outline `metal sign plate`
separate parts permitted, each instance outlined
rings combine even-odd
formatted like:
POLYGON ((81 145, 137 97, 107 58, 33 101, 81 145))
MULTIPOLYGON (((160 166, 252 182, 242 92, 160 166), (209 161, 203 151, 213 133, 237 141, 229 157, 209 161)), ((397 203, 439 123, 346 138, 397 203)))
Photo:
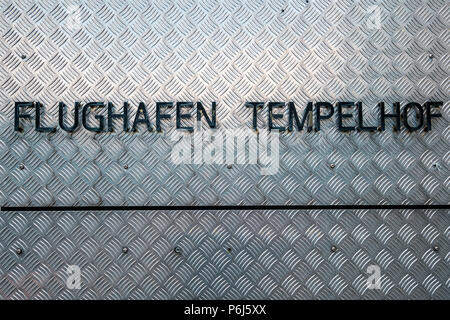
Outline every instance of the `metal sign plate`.
MULTIPOLYGON (((0 212, 0 298, 275 298, 449 298, 449 248, 450 152, 449 51, 450 3, 445 0, 418 2, 399 0, 386 2, 309 0, 277 1, 55 1, 0 0, 0 206, 6 207, 117 206, 280 205, 442 205, 444 209, 416 210, 226 211, 196 211, 0 212), (95 133, 86 130, 46 132, 36 132, 34 120, 21 119, 22 131, 15 131, 15 102, 41 102, 45 110, 43 126, 58 124, 59 102, 65 102, 72 113, 75 102, 112 102, 120 112, 125 101, 130 105, 130 120, 135 118, 139 102, 145 102, 154 125, 156 102, 201 101, 210 115, 212 102, 217 102, 217 129, 239 133, 252 126, 252 110, 244 105, 251 100, 266 103, 257 115, 261 136, 269 126, 268 102, 285 101, 284 118, 273 122, 287 127, 288 102, 294 102, 300 115, 309 102, 361 101, 366 123, 376 125, 379 118, 378 103, 384 101, 389 112, 394 103, 442 101, 441 118, 433 118, 433 130, 393 131, 393 119, 389 119, 383 132, 339 132, 334 118, 322 121, 321 131, 280 132, 277 172, 264 173, 264 163, 244 161, 229 163, 176 163, 173 159, 176 108, 167 109, 172 118, 163 122, 163 132, 140 130, 124 133, 118 120, 114 132, 95 133), (82 270, 81 292, 66 289, 64 277, 68 265, 79 265, 82 270), (366 290, 367 266, 379 264, 385 283, 380 290, 366 290), (177 245, 182 253, 173 253, 177 245)), ((195 132, 181 135, 196 140, 195 132)))
MULTIPOLYGON (((450 147, 448 83, 448 2, 440 1, 418 5, 402 1, 382 5, 380 29, 374 28, 366 17, 370 2, 346 2, 302 1, 266 4, 262 2, 194 3, 86 2, 68 15, 65 3, 4 2, 1 17, 2 43, 0 131, 1 162, 0 167, 0 203, 5 206, 144 205, 305 204, 449 204, 449 153, 450 147), (434 120, 432 131, 392 132, 390 122, 384 132, 338 132, 334 120, 324 121, 320 132, 285 132, 280 135, 279 166, 275 175, 262 175, 259 164, 235 164, 229 169, 226 164, 174 164, 170 157, 173 146, 169 136, 175 128, 173 121, 164 123, 164 134, 142 130, 134 134, 119 132, 95 134, 82 129, 71 134, 61 130, 49 134, 34 131, 33 122, 25 121, 23 133, 14 131, 14 103, 18 101, 40 101, 46 109, 46 121, 58 124, 58 103, 63 101, 72 108, 75 101, 109 101, 120 107, 123 101, 129 101, 132 119, 141 100, 152 110, 158 101, 202 101, 207 107, 216 100, 219 128, 232 129, 252 126, 252 112, 244 106, 247 101, 294 101, 301 111, 309 101, 362 101, 368 123, 376 123, 378 116, 377 103, 384 101, 390 110, 392 102, 443 101, 442 117, 434 120)), ((267 127, 267 107, 259 115, 261 126, 267 127)))

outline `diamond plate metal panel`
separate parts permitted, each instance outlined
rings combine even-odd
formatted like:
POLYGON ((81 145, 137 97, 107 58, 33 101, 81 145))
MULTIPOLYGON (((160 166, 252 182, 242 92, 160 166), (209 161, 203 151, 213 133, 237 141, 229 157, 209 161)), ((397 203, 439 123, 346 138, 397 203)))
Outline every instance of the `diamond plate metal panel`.
MULTIPOLYGON (((0 143, 0 204, 8 206, 263 204, 449 204, 449 23, 450 11, 448 0, 423 2, 397 1, 388 2, 303 0, 267 3, 258 1, 196 2, 86 1, 82 2, 24 1, 2 1, 0 19, 1 44, 0 143), (164 123, 164 134, 152 132, 95 134, 82 130, 69 134, 61 130, 53 134, 34 132, 32 123, 25 123, 24 133, 13 131, 14 101, 40 101, 45 105, 48 123, 57 123, 58 102, 63 101, 72 107, 75 101, 111 101, 118 107, 124 101, 130 101, 132 118, 140 101, 145 102, 151 111, 157 101, 202 101, 206 106, 216 100, 218 111, 218 126, 222 128, 249 127, 251 112, 244 105, 246 101, 293 101, 303 109, 308 101, 358 101, 362 101, 368 121, 375 122, 377 115, 376 104, 381 101, 385 103, 436 100, 444 101, 443 118, 433 119, 433 131, 410 133, 404 130, 398 133, 388 131, 373 133, 355 132, 348 134, 339 133, 332 121, 323 121, 323 131, 284 133, 280 139, 280 167, 276 175, 262 176, 257 165, 236 165, 229 169, 224 165, 176 165, 169 159, 173 145, 167 135, 175 128, 174 123, 164 123), (382 19, 379 31, 367 28, 367 7, 378 3, 382 19), (70 9, 72 5, 79 6, 79 25, 74 29, 70 9)), ((258 120, 266 125, 267 111, 266 107, 258 120)))
POLYGON ((450 214, 444 210, 409 210, 261 211, 233 211, 131 211, 69 212, 2 212, 0 219, 0 297, 6 299, 91 298, 112 299, 286 299, 407 299, 450 299, 450 214), (81 270, 81 290, 71 290, 66 287, 67 265, 78 265, 81 270), (368 265, 379 265, 381 269, 381 290, 367 289, 368 265), (17 255, 16 248, 22 248, 23 254, 17 255), (175 254, 174 247, 179 247, 181 252, 175 254), (127 253, 122 252, 123 247, 129 248, 127 253))
MULTIPOLYGON (((239 205, 419 204, 448 205, 450 177, 449 40, 450 4, 446 0, 415 1, 260 1, 0 1, 0 206, 8 206, 239 205), (175 165, 170 159, 174 121, 163 124, 165 132, 109 133, 94 134, 83 130, 70 134, 61 130, 51 134, 35 132, 32 123, 23 121, 24 132, 14 132, 14 101, 40 101, 46 106, 46 123, 57 123, 58 102, 110 101, 119 107, 124 100, 130 102, 132 119, 141 100, 152 110, 157 101, 201 101, 207 106, 216 100, 219 128, 231 129, 251 126, 251 113, 244 105, 246 101, 295 101, 297 108, 305 108, 307 101, 362 101, 367 121, 373 124, 377 118, 376 103, 443 101, 442 118, 433 119, 433 131, 391 132, 391 124, 385 132, 338 132, 332 120, 322 122, 322 131, 283 133, 280 137, 280 168, 275 175, 261 175, 260 165, 175 165), (367 9, 376 4, 381 11, 380 30, 368 28, 367 9)), ((63 212, 0 212, 0 298, 5 299, 86 298, 225 299, 380 298, 450 298, 449 210, 194 211, 171 211, 63 212), (69 290, 65 285, 67 264, 81 265, 82 290, 69 290), (367 265, 382 266, 382 290, 366 289, 367 265), (178 245, 180 255, 172 250, 178 245)), ((261 127, 267 127, 267 107, 257 117, 261 127)))

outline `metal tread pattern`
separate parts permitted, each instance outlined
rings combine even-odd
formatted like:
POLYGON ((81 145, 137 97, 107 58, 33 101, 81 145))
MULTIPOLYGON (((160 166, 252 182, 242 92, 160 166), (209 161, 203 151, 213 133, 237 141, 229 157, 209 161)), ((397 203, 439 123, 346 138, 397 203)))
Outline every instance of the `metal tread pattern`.
MULTIPOLYGON (((447 0, 409 1, 342 0, 244 1, 16 1, 0 0, 0 203, 1 207, 116 206, 284 205, 407 205, 411 204, 446 205, 450 204, 450 122, 449 86, 450 4, 447 0), (130 102, 132 120, 139 102, 145 102, 155 125, 154 108, 156 101, 202 101, 206 107, 216 100, 219 129, 250 127, 251 111, 243 106, 246 101, 294 101, 299 111, 310 101, 362 101, 367 123, 377 123, 376 103, 424 101, 444 101, 441 118, 433 119, 432 131, 392 132, 390 122, 385 132, 338 132, 332 120, 322 122, 322 131, 285 133, 280 136, 280 167, 275 175, 261 175, 259 165, 176 165, 169 160, 173 146, 169 138, 175 127, 175 110, 171 110, 172 122, 163 122, 164 134, 150 132, 94 134, 81 129, 72 134, 60 130, 52 134, 35 132, 32 122, 23 121, 24 132, 14 132, 14 101, 40 101, 46 106, 46 124, 57 124, 58 102, 112 101, 118 109, 124 101, 130 102), (367 7, 377 4, 382 12, 381 29, 372 30, 367 27, 367 7), (79 6, 80 27, 74 30, 67 10, 73 5, 79 6)), ((5 299, 265 299, 450 299, 449 210, 353 210, 183 211, 167 210, 163 211, 0 212, 0 298, 5 299), (81 266, 82 289, 70 291, 65 284, 67 265, 81 266), (382 289, 366 289, 367 266, 374 264, 381 266, 382 289)), ((262 131, 267 129, 267 107, 257 116, 262 131)))
POLYGON ((152 211, 46 212, 2 212, 0 219, 0 297, 4 299, 284 299, 450 299, 450 214, 444 210, 369 210, 263 211, 152 211), (78 265, 81 269, 81 290, 70 290, 66 287, 67 265, 78 265), (381 290, 367 289, 368 265, 378 265, 381 269, 381 290), (24 251, 20 256, 15 253, 18 247, 24 251), (122 253, 122 247, 128 247, 128 253, 122 253), (177 246, 181 253, 173 252, 177 246))
MULTIPOLYGON (((67 3, 21 1, 3 2, 0 18, 1 43, 0 98, 0 204, 4 206, 166 205, 349 204, 449 204, 450 115, 449 110, 449 33, 450 5, 446 0, 421 2, 396 1, 380 4, 383 19, 380 30, 368 30, 365 11, 374 1, 315 1, 297 1, 266 4, 258 1, 204 2, 126 2, 122 1, 84 2, 80 5, 80 30, 72 31, 68 27, 67 3), (332 120, 324 121, 320 132, 296 132, 283 134, 280 139, 280 167, 276 175, 261 175, 259 165, 237 164, 230 169, 225 165, 176 165, 169 159, 173 145, 169 137, 176 124, 163 122, 164 134, 142 130, 134 134, 120 132, 95 134, 82 129, 70 134, 60 130, 52 135, 33 131, 33 123, 24 121, 24 133, 14 131, 14 101, 41 101, 46 108, 46 121, 57 124, 58 101, 73 106, 74 101, 111 101, 119 108, 124 101, 130 101, 132 120, 140 100, 147 103, 154 126, 154 108, 156 101, 202 101, 207 107, 212 100, 217 102, 219 128, 249 127, 252 112, 244 106, 246 101, 294 101, 298 108, 305 108, 307 101, 353 101, 362 100, 368 123, 377 123, 377 102, 407 102, 444 101, 443 118, 433 119, 433 131, 393 133, 389 122, 387 131, 374 133, 356 132, 348 134, 338 132, 332 120)), ((259 115, 260 126, 267 128, 267 107, 259 115)))

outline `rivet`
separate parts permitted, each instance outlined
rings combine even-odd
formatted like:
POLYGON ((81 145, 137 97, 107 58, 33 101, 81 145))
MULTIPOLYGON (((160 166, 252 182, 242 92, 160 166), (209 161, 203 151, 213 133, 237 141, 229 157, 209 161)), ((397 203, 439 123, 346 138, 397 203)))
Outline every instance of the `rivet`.
POLYGON ((333 245, 331 248, 331 252, 336 252, 337 251, 337 247, 333 245))
POLYGON ((128 169, 128 165, 124 165, 124 169, 128 169))
POLYGON ((174 252, 178 254, 182 253, 181 252, 181 248, 177 246, 177 247, 174 248, 174 252))
POLYGON ((126 254, 127 252, 128 254, 129 249, 127 247, 123 247, 122 249, 122 253, 126 254))
POLYGON ((23 170, 25 168, 24 164, 20 164, 19 167, 20 170, 23 170))
POLYGON ((335 164, 331 163, 333 164, 330 164, 330 168, 334 169, 335 168, 335 164))
POLYGON ((227 164, 227 169, 232 169, 232 165, 230 163, 228 166, 227 164))
POLYGON ((431 53, 429 56, 430 59, 433 59, 434 57, 433 53, 432 55, 431 53))
POLYGON ((439 246, 435 245, 434 247, 433 245, 433 250, 436 252, 440 251, 439 250, 439 246))
POLYGON ((22 60, 23 59, 26 59, 26 55, 22 54, 24 55, 21 55, 22 60))
POLYGON ((20 248, 17 248, 16 250, 16 254, 21 255, 23 252, 24 251, 20 248))

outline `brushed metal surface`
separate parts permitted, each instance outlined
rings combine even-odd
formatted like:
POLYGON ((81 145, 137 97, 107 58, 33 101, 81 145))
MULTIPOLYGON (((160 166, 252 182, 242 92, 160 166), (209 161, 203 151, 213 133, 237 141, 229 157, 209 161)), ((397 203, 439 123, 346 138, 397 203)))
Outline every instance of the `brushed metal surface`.
POLYGON ((2 212, 0 219, 0 297, 4 299, 95 299, 360 299, 450 299, 450 214, 444 210, 397 210, 233 211, 109 211, 89 212, 2 212), (81 290, 69 290, 66 285, 68 265, 78 265, 81 270, 81 290), (368 265, 379 265, 381 270, 381 290, 367 289, 368 265), (17 247, 24 251, 20 256, 16 252, 17 247), (175 246, 181 250, 179 254, 174 252, 175 246), (123 254, 122 247, 128 248, 128 252, 123 254), (336 245, 337 251, 332 252, 331 247, 336 245), (440 251, 432 250, 437 245, 440 251))

